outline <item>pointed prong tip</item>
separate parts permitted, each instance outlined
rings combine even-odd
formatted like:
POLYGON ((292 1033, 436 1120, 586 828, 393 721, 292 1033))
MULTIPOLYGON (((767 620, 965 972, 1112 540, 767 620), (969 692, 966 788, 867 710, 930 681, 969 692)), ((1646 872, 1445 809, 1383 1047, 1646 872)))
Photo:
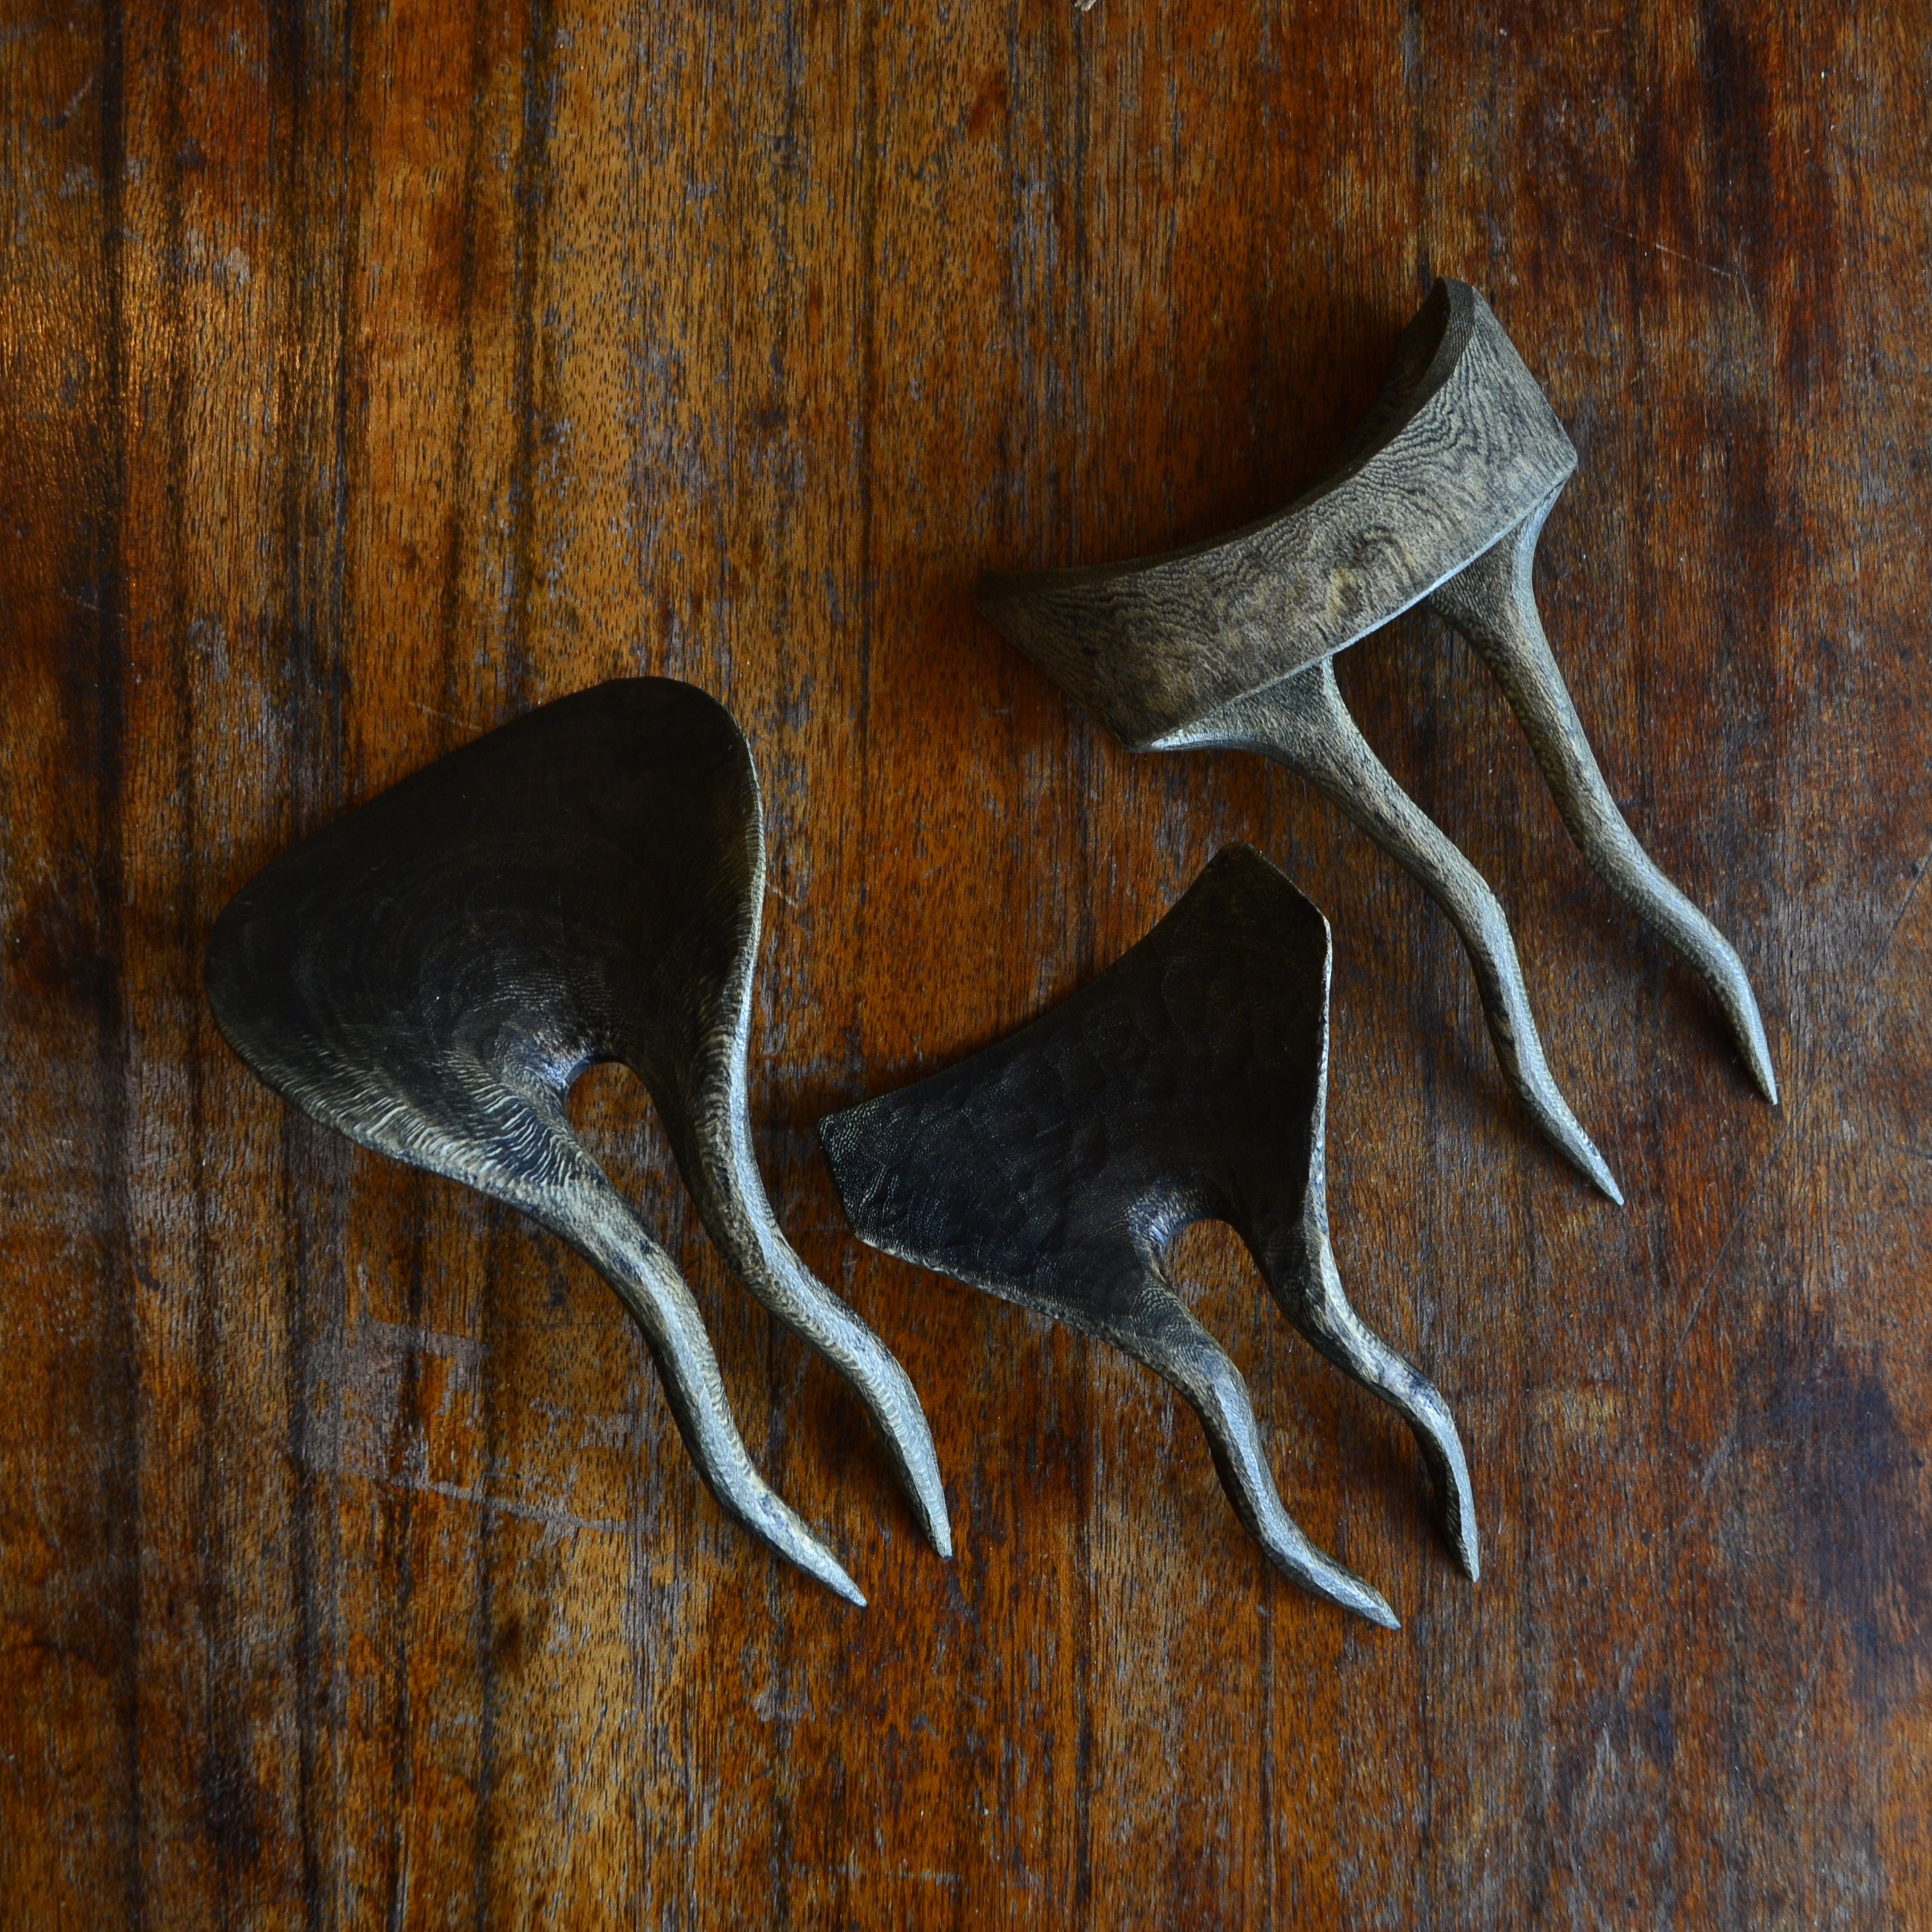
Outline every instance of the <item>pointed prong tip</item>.
POLYGON ((868 1607, 866 1596, 826 1545, 774 1493, 769 1499, 776 1508, 766 1511, 735 1511, 740 1520, 780 1556, 838 1596, 860 1608, 868 1607))
POLYGON ((776 1536, 767 1526, 747 1520, 745 1524, 778 1555, 831 1592, 858 1608, 867 1608, 867 1599, 845 1569, 815 1536, 794 1528, 787 1534, 783 1528, 776 1536))
POLYGON ((1481 1570, 1480 1544, 1472 1497, 1466 1488, 1459 1484, 1460 1493, 1443 1508, 1443 1528, 1460 1568, 1472 1582, 1480 1582, 1481 1570))
POLYGON ((1598 1149, 1572 1119, 1570 1123, 1575 1138, 1564 1135, 1559 1142, 1562 1150, 1599 1190, 1620 1209, 1626 1205, 1624 1196, 1612 1170, 1598 1149))
POLYGON ((1400 1621, 1390 1605, 1378 1593, 1370 1591, 1366 1593, 1370 1600, 1352 1606, 1365 1618, 1378 1627, 1393 1631, 1400 1631, 1402 1627, 1400 1621))
POLYGON ((1402 1626, 1388 1600, 1372 1585, 1318 1550, 1313 1552, 1319 1563, 1289 1573, 1296 1582, 1316 1594, 1381 1628, 1398 1631, 1402 1626))
POLYGON ((950 1560, 954 1553, 947 1504, 935 1451, 928 1430, 922 1432, 922 1454, 905 1455, 903 1467, 904 1485, 926 1538, 940 1558, 950 1560))
POLYGON ((827 1568, 819 1574, 819 1579, 837 1594, 856 1607, 862 1609, 868 1607, 867 1599, 845 1570, 835 1562, 829 1562, 827 1568))
POLYGON ((941 1558, 951 1559, 953 1549, 946 1500, 935 1450, 922 1409, 916 1411, 921 1426, 916 1430, 896 1427, 892 1435, 899 1452, 901 1480, 926 1538, 941 1558))
POLYGON ((1460 1567, 1472 1582, 1480 1581, 1481 1568, 1479 1540, 1472 1496, 1468 1492, 1466 1470, 1456 1494, 1445 1503, 1442 1512, 1442 1528, 1460 1567))

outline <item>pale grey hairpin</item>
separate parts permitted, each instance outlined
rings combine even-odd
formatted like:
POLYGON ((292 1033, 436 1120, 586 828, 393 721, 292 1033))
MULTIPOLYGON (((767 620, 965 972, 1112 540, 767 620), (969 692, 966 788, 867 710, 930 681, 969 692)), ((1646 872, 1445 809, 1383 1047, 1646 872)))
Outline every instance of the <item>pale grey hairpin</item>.
POLYGON ((799 1566, 856 1603, 864 1600, 838 1562, 758 1474, 738 1434, 698 1308, 676 1268, 571 1130, 563 1100, 579 1075, 599 1060, 627 1064, 650 1090, 705 1225, 728 1264, 770 1311, 826 1356, 856 1388, 881 1430, 926 1532, 943 1555, 951 1552, 944 1498, 927 1420, 904 1370, 853 1312, 814 1279, 786 1241, 770 1208, 752 1149, 744 1070, 765 875, 760 801, 748 746, 725 709, 688 684, 646 678, 610 683, 556 700, 452 753, 282 855, 237 895, 215 927, 206 968, 211 1003, 225 1036, 264 1082, 316 1118, 368 1148, 461 1182, 525 1211, 579 1251, 613 1286, 652 1348, 674 1414, 700 1474, 728 1514, 799 1566))
POLYGON ((1336 466, 1288 508, 1228 536, 1150 559, 1076 569, 988 576, 980 590, 982 608, 1009 638, 1134 749, 1231 747, 1262 752, 1305 776, 1413 874, 1455 924, 1474 968, 1490 1030, 1505 1076, 1556 1145, 1613 1199, 1622 1198, 1610 1169, 1573 1114, 1546 1066, 1507 919, 1485 880, 1385 771, 1346 710, 1333 671, 1334 654, 1420 603, 1464 632, 1490 665, 1523 726, 1570 832, 1599 873, 1698 969, 1724 1011, 1756 1084, 1774 1102, 1777 1085, 1756 998, 1734 949, 1649 859, 1627 826, 1604 781, 1540 623, 1531 585, 1534 551, 1546 515, 1577 460, 1562 427, 1485 301, 1465 283, 1440 280, 1406 333, 1385 387, 1336 466))
POLYGON ((850 1220, 869 1244, 1100 1336, 1154 1369, 1179 1390, 1201 1418, 1226 1490, 1244 1523, 1283 1572, 1322 1595, 1390 1628, 1397 1620, 1379 1592, 1310 1543, 1282 1506, 1242 1375, 1174 1292, 1166 1256, 1190 1223, 1217 1218, 1240 1233, 1283 1312, 1326 1358, 1394 1407, 1412 1430, 1430 1469, 1450 1546, 1471 1577, 1478 1574, 1478 1544, 1468 1471, 1454 1420, 1436 1388, 1364 1324, 1348 1301, 1330 1245, 1324 1166, 1330 946, 1322 915, 1256 851, 1239 845, 1224 850, 1154 930, 1095 980, 1027 1027, 939 1073, 823 1120, 819 1130, 850 1220))

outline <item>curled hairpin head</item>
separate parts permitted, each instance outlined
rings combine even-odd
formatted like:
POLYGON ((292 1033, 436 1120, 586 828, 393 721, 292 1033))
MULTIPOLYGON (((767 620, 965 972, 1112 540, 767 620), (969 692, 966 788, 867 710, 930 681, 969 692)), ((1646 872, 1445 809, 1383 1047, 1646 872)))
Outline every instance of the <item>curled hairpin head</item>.
POLYGON ((1450 1545, 1472 1577, 1479 1568, 1469 1473, 1453 1418, 1435 1388, 1360 1321, 1345 1294, 1329 1242, 1324 1165, 1330 947, 1322 914, 1256 851, 1238 845, 1223 851, 1160 925, 1106 972, 1038 1020, 940 1073, 823 1120, 820 1135, 854 1228, 870 1244, 1110 1341, 1168 1379, 1201 1417, 1226 1490, 1244 1522, 1282 1570, 1315 1592, 1390 1628, 1396 1618, 1381 1594, 1310 1543, 1282 1507, 1242 1376, 1174 1292, 1165 1258, 1176 1235, 1192 1222, 1219 1218, 1241 1234, 1285 1313, 1330 1360, 1392 1405, 1411 1426, 1432 1472, 1450 1545))
POLYGON ((688 684, 644 678, 611 682, 549 704, 440 760, 284 854, 237 894, 218 922, 207 954, 209 998, 225 1036, 263 1081, 315 1118, 368 1148, 466 1184, 524 1210, 578 1249, 611 1283, 647 1338, 693 1460, 726 1511, 800 1567, 855 1601, 863 1600, 836 1559, 758 1474, 734 1426, 710 1340, 686 1284, 570 1128, 563 1100, 578 1076, 599 1060, 627 1064, 649 1088, 706 1227, 729 1264, 770 1310, 828 1356, 856 1388, 881 1429, 926 1530, 943 1554, 951 1543, 929 1426, 905 1372, 857 1316, 808 1273, 776 1226, 751 1146, 745 1066, 764 874, 761 808, 748 746, 724 708, 688 684))
POLYGON ((1614 1199, 1622 1200, 1610 1170, 1570 1111, 1546 1065, 1508 920, 1487 884, 1382 767, 1345 708, 1332 669, 1336 653, 1421 603, 1463 632, 1489 664, 1524 727, 1570 831, 1598 872, 1698 969, 1726 1016, 1748 1066, 1767 1099, 1778 1097, 1768 1043, 1748 977, 1730 944, 1651 861, 1626 825, 1602 776, 1542 628, 1531 586, 1534 544, 1576 455, 1550 406, 1485 301, 1465 283, 1442 280, 1408 327, 1382 393, 1331 472, 1284 509, 1226 537, 1156 557, 1092 568, 989 575, 980 587, 981 608, 1009 638, 1134 749, 1227 747, 1261 751, 1304 776, 1415 876, 1455 924, 1474 968, 1490 1032, 1506 1078, 1557 1146, 1614 1199))

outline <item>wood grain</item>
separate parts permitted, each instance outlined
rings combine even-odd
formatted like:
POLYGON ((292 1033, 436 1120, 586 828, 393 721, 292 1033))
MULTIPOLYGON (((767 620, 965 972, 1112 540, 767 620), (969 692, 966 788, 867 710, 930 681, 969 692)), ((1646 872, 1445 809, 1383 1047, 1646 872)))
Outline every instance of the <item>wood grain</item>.
POLYGON ((10 1925, 1891 1925, 1932 1922, 1932 22, 1924 4, 37 6, 20 0, 0 37, 0 1913, 10 1925), (574 1112, 694 1283, 760 1466, 826 1529, 872 1601, 862 1615, 782 1568, 727 1523, 691 1474, 645 1356, 608 1292, 520 1222, 453 1187, 357 1153, 295 1117, 241 1068, 202 996, 200 954, 216 913, 296 834, 542 698, 622 672, 690 678, 728 704, 766 788, 773 883, 760 981, 752 1107, 780 1220, 821 1276, 873 1323, 919 1384, 948 1474, 960 1553, 943 1566, 921 1543, 862 1413, 727 1279, 633 1083, 599 1076, 574 1112), (1230 1346, 1271 1432, 1284 1496, 1311 1536, 1388 1590, 1406 1629, 1390 1638, 1280 1580, 1232 1522, 1184 1408, 1143 1371, 1017 1311, 866 1252, 843 1226, 809 1130, 818 1114, 930 1070, 1016 1024, 1124 951, 1235 837, 1284 864, 1335 922, 1331 1204, 1344 1276, 1365 1318, 1428 1368, 1468 1444, 1486 1543, 1472 1588, 1412 1508, 1414 1453, 1388 1414, 1300 1345, 1219 1230, 1184 1245, 1196 1312, 1230 1346), (1471 654, 1417 620, 1350 653, 1350 704, 1398 778, 1497 885, 1521 940, 1558 1073, 1630 1198, 1619 1215, 1562 1168, 1502 1088, 1451 935, 1406 878, 1287 775, 1232 757, 1134 760, 1081 717, 972 612, 986 568, 1142 554, 1226 529, 1284 501, 1364 406, 1436 272, 1480 287, 1575 441, 1582 464, 1540 550, 1539 592, 1585 722, 1634 828, 1738 944, 1766 1009, 1785 1101, 1754 1099, 1691 976, 1588 872, 1471 654))

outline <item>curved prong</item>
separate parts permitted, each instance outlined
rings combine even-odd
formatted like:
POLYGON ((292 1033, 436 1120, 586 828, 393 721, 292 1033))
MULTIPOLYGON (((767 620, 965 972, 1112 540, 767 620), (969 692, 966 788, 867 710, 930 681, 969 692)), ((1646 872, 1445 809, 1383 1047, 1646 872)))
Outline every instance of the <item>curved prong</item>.
POLYGON ((1202 1423, 1222 1485, 1240 1520, 1277 1568, 1298 1584, 1384 1628, 1400 1629, 1400 1621, 1379 1592, 1310 1542, 1282 1504, 1264 1454, 1249 1391, 1236 1365, 1163 1282, 1149 1281, 1130 1325, 1106 1326, 1105 1336, 1160 1374, 1185 1397, 1202 1423))
POLYGON ((846 1599, 862 1607, 866 1600, 836 1558, 803 1521, 767 1484, 752 1463, 732 1416, 716 1356, 691 1291, 665 1252, 650 1238, 630 1208, 587 1156, 531 1211, 589 1259, 615 1290, 642 1330, 656 1362, 674 1418, 700 1474, 725 1513, 760 1540, 846 1599))
POLYGON ((1662 872, 1629 830, 1600 772, 1539 618, 1532 582, 1534 550, 1553 495, 1512 533, 1431 595, 1429 606, 1466 635, 1488 664, 1525 730, 1568 830, 1600 876, 1654 926, 1700 973, 1724 1013, 1750 1073, 1767 1100, 1776 1103, 1778 1088, 1761 1016, 1746 972, 1735 950, 1712 922, 1662 872))
POLYGON ((1507 1080, 1556 1146, 1618 1205, 1624 1200, 1613 1174, 1570 1109, 1547 1066, 1507 917, 1481 874, 1402 790, 1380 762, 1346 708, 1330 661, 1325 659, 1161 740, 1160 748, 1210 745, 1261 751, 1308 779, 1417 879, 1455 926, 1473 967, 1489 1030, 1507 1080))
POLYGON ((1448 1405, 1433 1384, 1362 1320, 1348 1299, 1331 1250, 1318 1180, 1286 1257, 1264 1270, 1278 1304, 1294 1324, 1327 1359, 1398 1411, 1413 1432, 1433 1482, 1443 1530, 1460 1565, 1473 1581, 1480 1578, 1480 1548, 1472 1481, 1460 1434, 1448 1405))
POLYGON ((886 1438, 897 1472, 928 1539, 943 1557, 951 1557, 952 1548, 944 1486, 929 1424, 909 1375, 866 1323, 809 1271, 784 1238, 772 1212, 752 1149, 740 1073, 724 1102, 691 1122, 688 1150, 680 1147, 680 1163, 706 1227, 728 1263, 767 1310, 825 1355, 855 1388, 886 1438))

